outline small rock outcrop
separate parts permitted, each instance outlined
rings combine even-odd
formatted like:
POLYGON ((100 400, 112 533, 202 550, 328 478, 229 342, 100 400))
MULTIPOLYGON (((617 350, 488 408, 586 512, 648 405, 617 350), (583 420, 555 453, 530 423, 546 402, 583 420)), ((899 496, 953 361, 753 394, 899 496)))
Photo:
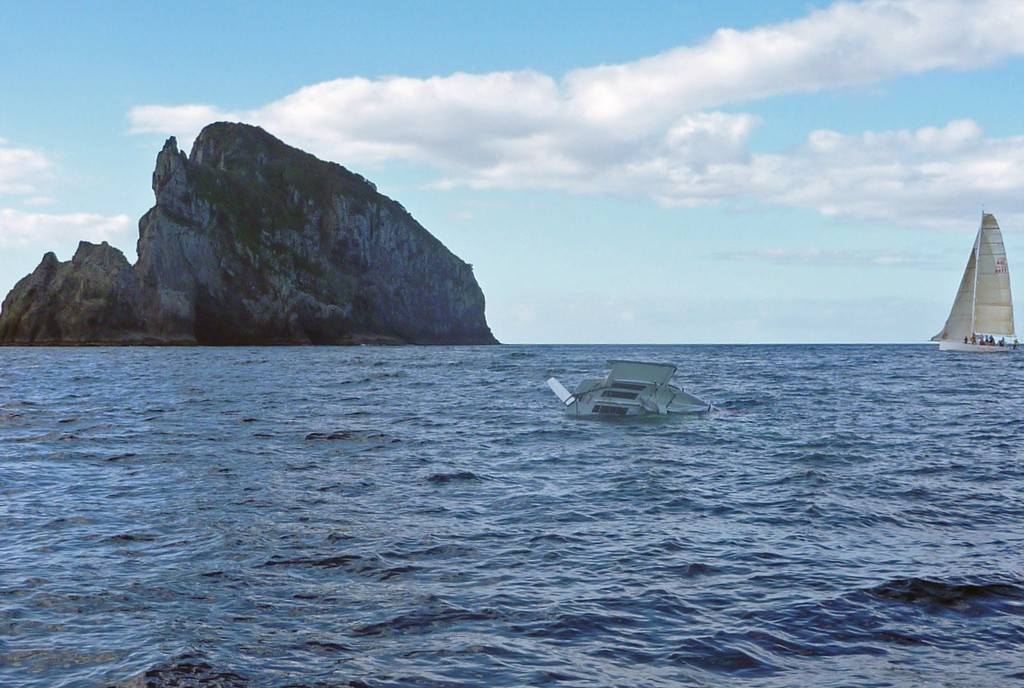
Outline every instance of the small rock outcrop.
POLYGON ((152 181, 157 203, 139 220, 138 262, 133 267, 116 247, 82 242, 71 261, 60 262, 48 252, 36 270, 18 283, 4 301, 0 315, 0 344, 319 344, 378 343, 496 344, 484 317, 484 297, 470 266, 455 256, 394 201, 379 193, 372 183, 336 164, 325 162, 289 146, 259 128, 243 124, 215 123, 202 130, 187 157, 171 137, 158 155, 152 181))

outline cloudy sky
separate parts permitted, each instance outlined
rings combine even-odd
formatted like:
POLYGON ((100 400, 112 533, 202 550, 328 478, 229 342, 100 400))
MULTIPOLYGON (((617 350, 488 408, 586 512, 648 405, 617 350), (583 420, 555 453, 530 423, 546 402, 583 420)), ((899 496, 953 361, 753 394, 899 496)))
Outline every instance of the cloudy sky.
POLYGON ((110 241, 134 261, 138 219, 153 203, 150 181, 156 153, 171 134, 186 151, 202 126, 219 119, 255 123, 286 142, 365 175, 473 267, 487 298, 487 319, 500 341, 518 343, 923 342, 939 330, 946 317, 983 211, 994 213, 1003 229, 1017 298, 1024 275, 1024 6, 1020 0, 702 1, 505 0, 261 3, 20 2, 0 0, 0 292, 5 294, 50 251, 69 260, 79 240, 110 241))

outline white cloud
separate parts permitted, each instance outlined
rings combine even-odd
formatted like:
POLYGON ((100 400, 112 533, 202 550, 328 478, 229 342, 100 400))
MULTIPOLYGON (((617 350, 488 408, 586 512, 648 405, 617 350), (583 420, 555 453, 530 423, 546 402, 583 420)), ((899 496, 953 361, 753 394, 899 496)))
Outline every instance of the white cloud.
POLYGON ((1024 6, 1016 0, 877 0, 856 4, 843 1, 798 20, 742 32, 722 28, 701 46, 680 48, 628 64, 577 70, 566 77, 566 86, 581 120, 629 125, 639 122, 648 127, 661 127, 679 112, 718 107, 779 95, 876 83, 905 74, 914 74, 939 68, 976 69, 1010 56, 1024 53, 1024 6))
POLYGON ((26 195, 35 193, 39 182, 47 178, 53 172, 53 164, 46 156, 39 152, 26 148, 12 147, 6 139, 0 138, 0 194, 26 195))
POLYGON ((438 186, 516 189, 533 188, 652 197, 663 203, 691 205, 741 197, 816 209, 828 215, 919 224, 940 223, 944 212, 982 193, 992 203, 1020 188, 1024 140, 986 140, 976 124, 967 120, 917 130, 846 136, 828 131, 812 132, 804 146, 789 155, 751 155, 746 142, 760 121, 750 114, 718 111, 772 96, 863 86, 935 69, 972 70, 1024 53, 1024 4, 1016 0, 873 0, 861 3, 840 2, 795 21, 744 31, 722 29, 698 47, 683 47, 631 63, 574 70, 559 81, 531 70, 428 78, 345 78, 312 85, 258 109, 231 114, 211 105, 143 106, 130 111, 131 131, 192 136, 211 120, 230 119, 257 123, 289 143, 348 165, 372 165, 395 162, 430 166, 439 172, 438 186), (896 209, 891 199, 898 195, 904 202, 896 209))
POLYGON ((765 201, 798 207, 813 207, 826 215, 867 220, 883 219, 917 226, 956 227, 965 206, 973 208, 981 201, 997 207, 1020 208, 1020 189, 1024 187, 1024 136, 986 140, 974 121, 955 121, 942 128, 931 127, 915 131, 868 132, 854 137, 826 131, 812 132, 803 147, 789 156, 773 155, 758 156, 750 167, 750 192, 765 201))
POLYGON ((56 215, 52 214, 29 213, 12 209, 0 209, 0 247, 10 247, 73 242, 84 240, 95 242, 107 241, 111 243, 128 238, 131 230, 131 223, 127 215, 106 216, 94 214, 80 213, 56 215))
MULTIPOLYGON (((86 213, 50 214, 0 207, 0 248, 39 246, 51 247, 55 244, 77 244, 79 240, 112 242, 131 240, 132 224, 127 215, 110 216, 86 213)), ((56 165, 44 154, 28 148, 11 146, 8 140, 0 138, 0 194, 16 195, 24 207, 37 207, 55 204, 54 198, 42 194, 39 186, 52 184, 57 170, 56 165)))

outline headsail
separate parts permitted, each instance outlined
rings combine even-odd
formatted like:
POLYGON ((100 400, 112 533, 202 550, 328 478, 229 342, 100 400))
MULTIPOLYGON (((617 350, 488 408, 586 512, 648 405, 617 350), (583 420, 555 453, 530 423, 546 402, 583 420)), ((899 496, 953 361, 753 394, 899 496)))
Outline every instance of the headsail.
POLYGON ((961 341, 975 333, 982 334, 1011 336, 1015 334, 1011 292, 1007 259, 999 227, 993 215, 983 214, 982 221, 949 316, 942 331, 934 337, 932 341, 961 341))

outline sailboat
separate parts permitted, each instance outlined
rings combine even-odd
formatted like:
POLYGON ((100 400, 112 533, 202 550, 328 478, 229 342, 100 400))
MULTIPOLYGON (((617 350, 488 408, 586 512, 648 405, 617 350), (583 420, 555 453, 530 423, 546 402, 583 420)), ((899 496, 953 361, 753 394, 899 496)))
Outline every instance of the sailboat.
POLYGON ((939 343, 940 350, 988 353, 1008 352, 1017 348, 1008 265, 1001 233, 995 216, 983 212, 980 226, 949 316, 941 332, 931 339, 939 343))

